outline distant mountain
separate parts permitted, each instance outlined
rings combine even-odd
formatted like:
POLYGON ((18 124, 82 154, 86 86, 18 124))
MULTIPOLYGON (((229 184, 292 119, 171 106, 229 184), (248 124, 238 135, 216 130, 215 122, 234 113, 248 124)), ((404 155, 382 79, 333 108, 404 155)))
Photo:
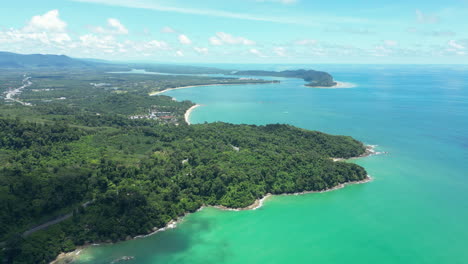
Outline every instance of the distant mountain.
POLYGON ((286 77, 284 78, 300 78, 307 82, 310 82, 306 85, 311 87, 320 86, 329 87, 333 86, 337 84, 333 79, 332 75, 328 73, 319 71, 299 69, 300 70, 289 70, 277 72, 278 71, 263 71, 259 70, 239 71, 232 73, 238 75, 261 76, 286 77))
POLYGON ((95 66, 97 62, 88 61, 84 60, 76 59, 63 55, 37 54, 33 54, 27 55, 8 52, 0 52, 0 68, 31 68, 54 67, 84 67, 95 66))

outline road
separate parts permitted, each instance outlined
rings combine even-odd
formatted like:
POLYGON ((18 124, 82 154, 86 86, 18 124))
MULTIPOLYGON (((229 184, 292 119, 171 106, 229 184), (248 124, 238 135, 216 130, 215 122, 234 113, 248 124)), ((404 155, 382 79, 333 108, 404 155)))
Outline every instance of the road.
POLYGON ((19 103, 23 105, 32 105, 29 103, 27 103, 20 100, 14 97, 16 96, 20 94, 21 94, 22 90, 32 85, 32 82, 29 80, 32 78, 25 75, 23 80, 22 82, 22 86, 19 87, 15 89, 11 89, 6 92, 5 93, 5 101, 11 101, 19 103))

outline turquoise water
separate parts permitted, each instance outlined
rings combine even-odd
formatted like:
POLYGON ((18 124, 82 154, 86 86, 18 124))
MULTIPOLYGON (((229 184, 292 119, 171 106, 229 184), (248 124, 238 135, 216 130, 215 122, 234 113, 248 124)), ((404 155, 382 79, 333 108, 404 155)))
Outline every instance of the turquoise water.
MULTIPOLYGON (((468 66, 338 66, 322 65, 313 67, 332 73, 336 80, 355 83, 358 87, 346 89, 316 89, 304 87, 302 80, 285 79, 279 84, 228 86, 208 86, 170 91, 165 94, 181 100, 189 99, 204 106, 195 109, 191 117, 191 123, 220 121, 251 124, 286 123, 304 128, 336 134, 350 135, 366 143, 378 145, 378 150, 389 153, 354 161, 366 168, 375 181, 366 184, 354 185, 332 192, 295 196, 277 196, 267 200, 263 207, 254 211, 230 212, 209 208, 188 216, 175 228, 149 237, 106 246, 92 247, 81 252, 77 263, 108 263, 123 256, 135 256, 133 260, 124 263, 393 263, 468 263, 468 66)), ((275 65, 267 68, 283 69, 289 66, 275 65)))

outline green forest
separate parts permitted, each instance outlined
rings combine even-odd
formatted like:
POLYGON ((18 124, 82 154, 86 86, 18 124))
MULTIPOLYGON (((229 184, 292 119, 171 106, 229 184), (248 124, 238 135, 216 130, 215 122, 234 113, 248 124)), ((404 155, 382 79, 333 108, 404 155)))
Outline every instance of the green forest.
MULTIPOLYGON (((37 81, 37 77, 31 80, 36 85, 27 89, 57 89, 69 99, 58 101, 41 101, 37 98, 46 96, 47 92, 37 92, 35 105, 29 106, 1 102, 0 107, 0 225, 1 256, 6 263, 48 263, 59 254, 93 242, 114 242, 150 232, 187 213, 195 211, 204 205, 220 205, 232 208, 245 207, 269 193, 276 194, 328 189, 343 183, 363 180, 368 176, 363 168, 353 163, 335 162, 330 158, 348 158, 362 155, 365 151, 364 144, 346 136, 334 136, 280 124, 262 126, 219 123, 188 125, 183 121, 182 115, 193 103, 188 101, 178 102, 166 96, 148 96, 141 92, 127 89, 122 93, 115 93, 113 89, 99 90, 95 93, 80 92, 79 83, 67 90, 67 85, 58 86, 56 77, 37 81), (178 122, 163 122, 157 119, 130 119, 131 115, 144 112, 149 108, 163 108, 173 113, 178 122), (42 223, 71 213, 71 218, 36 232, 24 232, 42 223)), ((34 91, 24 91, 25 100, 34 91)))

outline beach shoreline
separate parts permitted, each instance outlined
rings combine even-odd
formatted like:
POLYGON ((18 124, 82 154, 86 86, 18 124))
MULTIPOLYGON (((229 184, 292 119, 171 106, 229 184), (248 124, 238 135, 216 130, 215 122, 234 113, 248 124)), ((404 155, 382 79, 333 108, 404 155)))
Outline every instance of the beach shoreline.
MULTIPOLYGON (((268 193, 260 199, 256 199, 251 205, 241 208, 231 208, 219 205, 212 206, 203 205, 198 209, 195 212, 203 211, 202 210, 209 207, 224 211, 237 211, 235 212, 243 211, 256 210, 262 207, 266 201, 270 198, 274 196, 285 196, 313 194, 330 192, 344 188, 348 185, 354 185, 367 183, 373 181, 373 178, 368 174, 366 178, 360 181, 353 181, 342 183, 334 187, 328 189, 317 191, 307 191, 291 193, 275 194, 268 193)), ((85 249, 92 246, 109 245, 116 243, 124 242, 122 241, 116 242, 92 243, 77 247, 74 251, 69 252, 65 253, 65 252, 60 253, 54 261, 50 262, 50 264, 61 264, 72 263, 79 254, 85 249)), ((153 231, 145 235, 139 235, 132 238, 130 237, 124 240, 127 241, 136 239, 145 238, 167 230, 176 228, 178 224, 182 222, 191 212, 186 213, 182 216, 172 220, 168 223, 162 228, 153 228, 153 231)))
POLYGON ((191 124, 189 120, 191 114, 196 108, 202 106, 199 104, 195 104, 197 105, 194 105, 187 110, 184 115, 185 121, 188 125, 192 125, 191 124))
POLYGON ((193 85, 177 87, 173 88, 169 88, 161 91, 157 91, 149 93, 149 96, 154 96, 159 95, 168 91, 182 89, 197 87, 206 86, 217 86, 236 85, 244 85, 249 84, 247 85, 260 84, 267 84, 278 83, 276 82, 266 82, 262 83, 228 83, 210 84, 193 85))

